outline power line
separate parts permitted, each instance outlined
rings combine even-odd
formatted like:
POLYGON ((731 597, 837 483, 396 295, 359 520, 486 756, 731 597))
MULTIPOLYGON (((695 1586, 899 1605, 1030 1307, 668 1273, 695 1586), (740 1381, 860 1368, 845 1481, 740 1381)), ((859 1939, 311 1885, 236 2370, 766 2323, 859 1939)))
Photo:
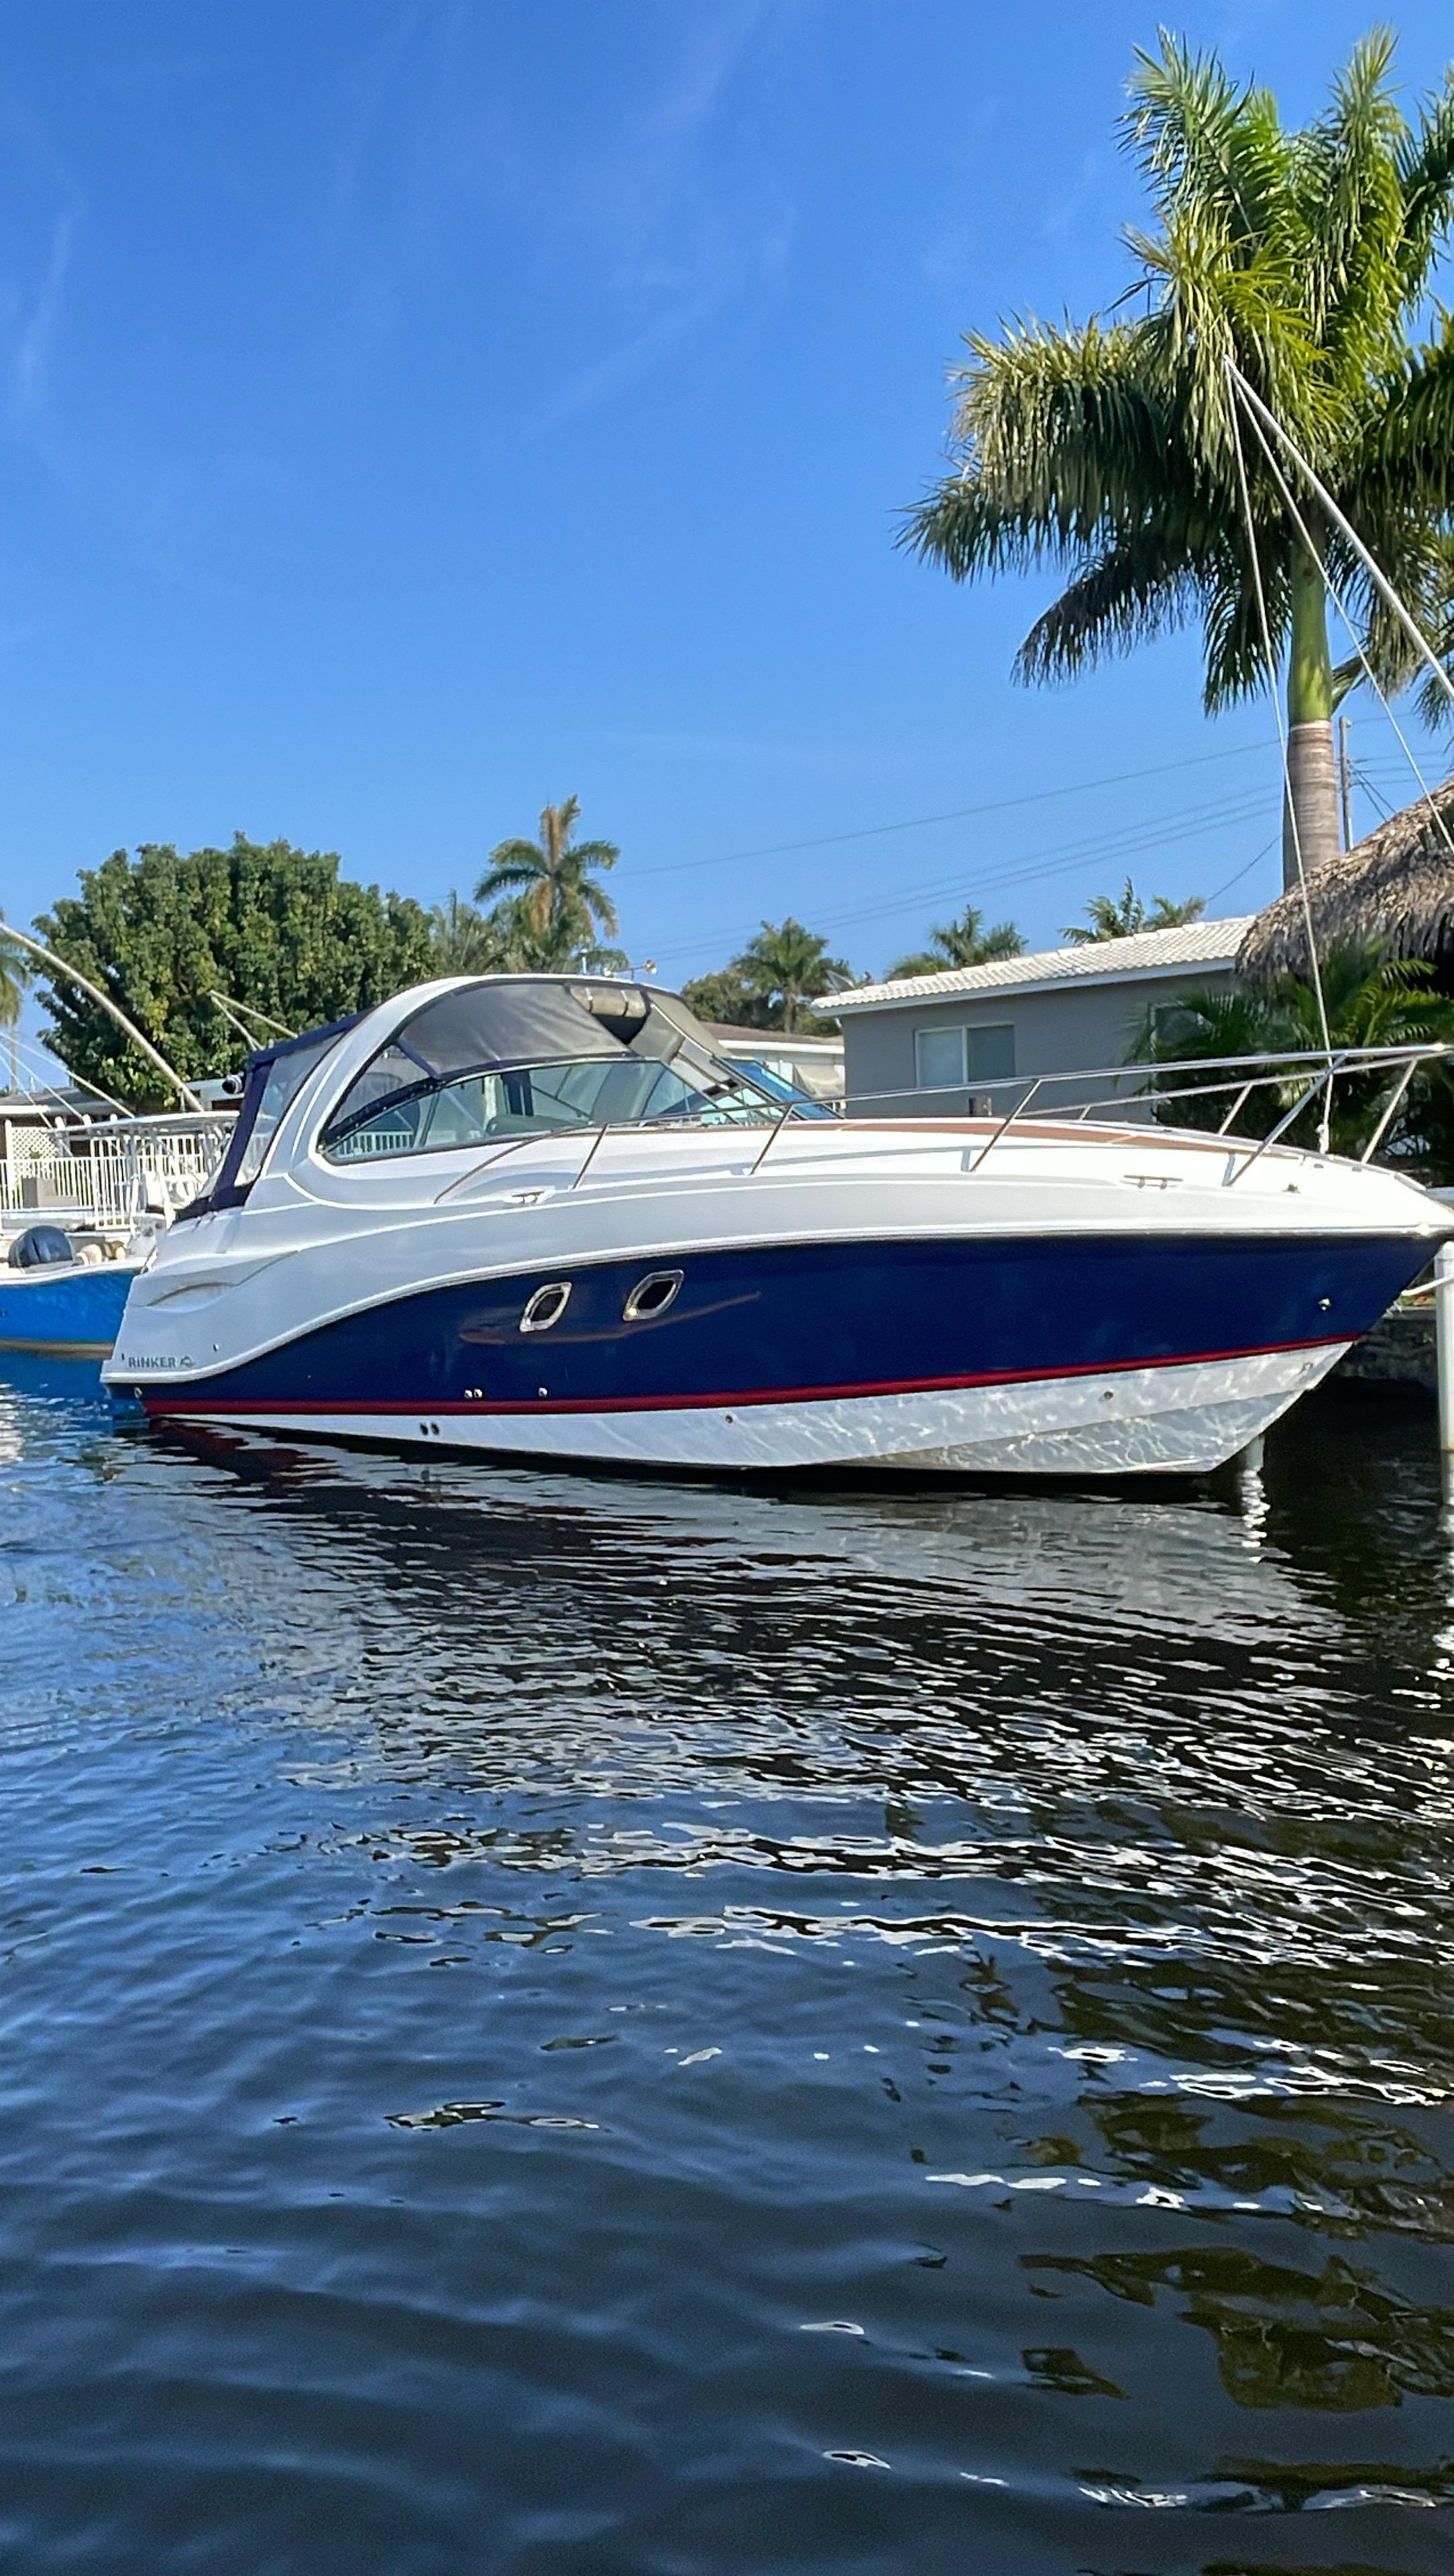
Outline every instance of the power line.
POLYGON ((665 862, 632 871, 630 885, 660 874, 687 872, 709 867, 743 864, 770 856, 789 855, 1015 810, 1070 796, 1082 796, 1108 788, 1264 751, 1271 745, 1263 740, 1130 772, 1083 781, 989 803, 824 836, 699 859, 665 862))
MULTIPOLYGON (((1116 833, 1061 857, 1044 859, 976 881, 976 891, 1018 887, 1069 874, 1096 859, 1116 854, 1136 855, 1218 832, 1246 821, 1263 810, 1265 800, 1260 795, 1228 813, 1214 813, 1173 833, 1162 827, 1147 827, 1137 833, 1116 833)), ((901 892, 885 902, 828 916, 829 923, 844 926, 901 911, 905 898, 901 892)), ((963 883, 963 872, 927 891, 929 896, 958 891, 963 883)))
POLYGON ((1272 853, 1280 836, 1274 835, 1243 867, 1205 898, 1205 908, 1209 908, 1272 853))
MULTIPOLYGON (((1192 806, 1158 821, 1102 833, 1039 854, 1023 863, 990 875, 974 875, 973 893, 1003 890, 1062 875, 1111 854, 1137 855, 1146 850, 1167 847, 1214 832, 1233 829, 1264 811, 1265 800, 1261 793, 1234 795, 1212 807, 1192 806)), ((841 928, 903 911, 911 903, 928 903, 964 889, 966 870, 962 865, 953 876, 901 887, 886 901, 822 916, 825 928, 841 928)), ((664 943, 665 953, 691 959, 741 936, 741 924, 700 936, 689 944, 664 943)))
MULTIPOLYGON (((1207 829, 1231 826, 1262 810, 1264 801, 1260 792, 1241 792, 1210 806, 1198 805, 1176 810, 1170 815, 1128 827, 1121 826, 1037 851, 987 876, 974 872, 975 889, 1002 888, 1066 870, 1071 866, 1121 851, 1173 844, 1207 829)), ((912 900, 929 900, 960 889, 968 873, 962 862, 953 875, 899 886, 887 908, 895 909, 912 900)))

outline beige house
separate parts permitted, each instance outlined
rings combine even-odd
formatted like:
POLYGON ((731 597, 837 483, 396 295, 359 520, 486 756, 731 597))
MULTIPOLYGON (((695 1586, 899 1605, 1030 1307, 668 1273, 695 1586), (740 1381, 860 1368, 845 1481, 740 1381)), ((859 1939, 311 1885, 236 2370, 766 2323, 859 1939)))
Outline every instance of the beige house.
MULTIPOLYGON (((1249 916, 1193 924, 852 989, 835 995, 821 1006, 841 1019, 845 1042, 845 1090, 851 1111, 929 1116, 1007 1111, 1038 1077, 1089 1075, 1122 1067, 1148 1014, 1188 990, 1213 990, 1230 985, 1249 916)), ((1072 1107, 1107 1095, 1107 1083, 1071 1079, 1045 1085, 1035 1105, 1072 1107)))

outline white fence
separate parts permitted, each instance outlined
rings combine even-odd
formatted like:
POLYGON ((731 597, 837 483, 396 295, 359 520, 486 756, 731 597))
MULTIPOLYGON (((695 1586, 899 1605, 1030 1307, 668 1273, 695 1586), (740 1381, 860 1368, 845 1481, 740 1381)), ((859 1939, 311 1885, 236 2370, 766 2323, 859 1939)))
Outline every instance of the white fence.
POLYGON ((16 1223, 45 1218, 109 1230, 132 1227, 143 1215, 177 1209, 199 1193, 219 1163, 234 1120, 231 1112, 44 1126, 11 1118, 0 1119, 0 1223, 12 1232, 16 1223))

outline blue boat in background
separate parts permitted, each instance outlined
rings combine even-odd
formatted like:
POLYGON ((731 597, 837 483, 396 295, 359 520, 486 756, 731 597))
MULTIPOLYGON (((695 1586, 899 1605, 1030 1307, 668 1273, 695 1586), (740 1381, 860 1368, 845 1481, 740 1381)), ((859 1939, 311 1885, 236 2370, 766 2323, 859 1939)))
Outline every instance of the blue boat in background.
POLYGON ((104 1358, 113 1349, 133 1278, 145 1263, 139 1258, 97 1263, 77 1257, 72 1240, 57 1226, 37 1226, 18 1236, 0 1270, 0 1350, 104 1358))

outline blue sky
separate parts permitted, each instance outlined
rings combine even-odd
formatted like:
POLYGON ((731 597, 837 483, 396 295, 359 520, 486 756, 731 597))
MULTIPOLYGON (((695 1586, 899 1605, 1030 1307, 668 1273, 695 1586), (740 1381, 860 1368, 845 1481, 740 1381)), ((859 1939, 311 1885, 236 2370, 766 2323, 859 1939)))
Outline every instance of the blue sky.
MULTIPOLYGON (((962 591, 894 551, 894 519, 941 463, 957 334, 1016 308, 1084 314, 1126 281, 1118 228, 1139 206, 1112 132, 1134 43, 1154 40, 1155 9, 959 0, 255 0, 245 13, 176 0, 69 0, 49 10, 0 5, 0 907, 23 921, 116 846, 279 835, 341 852, 347 872, 433 900, 474 883, 490 845, 575 791, 587 829, 620 842, 615 884, 627 947, 677 981, 725 960, 764 916, 794 912, 874 971, 968 898, 1049 945, 1092 892, 1119 881, 1249 909, 1275 891, 1276 750, 1269 707, 1203 720, 1194 640, 1162 644, 1062 691, 1022 691, 1008 665, 1045 583, 962 591)), ((1176 22, 1304 115, 1370 13, 1329 0, 1253 0, 1176 22)), ((1427 85, 1454 44, 1446 14, 1421 0, 1401 13, 1403 77, 1427 85)), ((1360 709, 1355 743, 1396 803, 1405 795, 1383 725, 1360 709)))

